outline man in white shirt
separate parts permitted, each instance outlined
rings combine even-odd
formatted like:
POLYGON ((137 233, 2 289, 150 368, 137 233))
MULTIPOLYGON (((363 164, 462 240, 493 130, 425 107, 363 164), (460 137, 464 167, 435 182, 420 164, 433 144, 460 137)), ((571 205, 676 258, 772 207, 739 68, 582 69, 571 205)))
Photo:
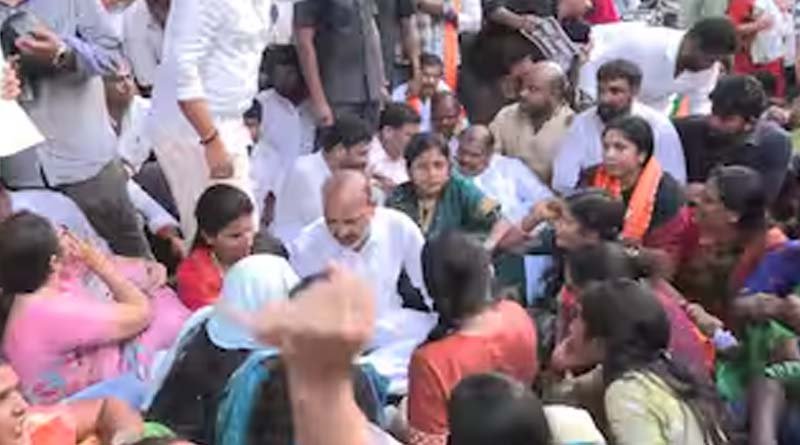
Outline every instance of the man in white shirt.
POLYGON ((276 198, 275 217, 271 232, 285 243, 291 241, 303 228, 323 215, 322 185, 336 171, 342 169, 366 170, 370 142, 373 136, 366 122, 356 116, 346 114, 338 117, 333 126, 319 129, 319 142, 321 148, 318 152, 297 158, 288 174, 276 198))
MULTIPOLYGON (((329 178, 324 185, 324 216, 305 228, 296 239, 288 245, 290 263, 300 277, 306 277, 325 271, 332 260, 346 266, 367 281, 375 291, 377 327, 370 345, 374 348, 390 347, 399 343, 420 343, 428 333, 435 319, 431 314, 403 308, 403 302, 397 290, 401 272, 405 270, 412 285, 420 290, 424 289, 421 261, 421 253, 425 240, 418 226, 407 215, 392 209, 377 207, 372 203, 369 179, 363 173, 355 171, 339 171, 329 178)), ((406 359, 411 356, 409 347, 406 359)))
POLYGON ((286 174, 298 157, 311 153, 314 147, 315 125, 313 114, 308 99, 308 93, 300 71, 299 64, 294 47, 289 45, 270 47, 267 58, 268 75, 273 87, 259 93, 255 98, 261 107, 260 137, 251 155, 251 174, 255 187, 255 197, 258 207, 262 207, 269 194, 277 195, 286 174))
POLYGON ((171 0, 137 0, 124 12, 123 23, 123 49, 129 61, 137 83, 144 93, 148 95, 155 81, 156 71, 161 61, 164 37, 164 30, 171 0))
POLYGON ((654 154, 664 170, 669 173, 680 183, 686 183, 686 163, 680 138, 673 124, 667 116, 636 100, 642 81, 642 71, 634 63, 621 59, 606 62, 597 72, 598 94, 598 105, 575 116, 571 125, 563 139, 554 163, 553 188, 558 191, 566 191, 576 188, 581 171, 601 163, 603 150, 602 143, 602 134, 607 123, 614 119, 630 114, 639 116, 647 120, 653 131, 655 147, 654 154))
POLYGON ((415 91, 414 85, 408 82, 400 85, 392 91, 392 100, 396 102, 404 102, 410 105, 420 116, 420 131, 425 132, 430 131, 431 127, 431 101, 434 94, 441 91, 451 91, 442 78, 444 71, 444 67, 442 61, 438 56, 427 53, 423 53, 420 58, 421 73, 418 91, 415 91))
POLYGON ((626 59, 638 65, 643 72, 643 79, 639 99, 645 104, 665 114, 671 114, 676 96, 688 101, 690 114, 706 114, 711 111, 708 95, 715 85, 720 71, 720 63, 729 60, 737 49, 736 32, 732 23, 725 17, 713 17, 699 21, 687 31, 661 27, 653 27, 637 22, 623 22, 592 27, 592 38, 593 46, 587 62, 580 70, 579 87, 585 94, 593 95, 597 92, 596 73, 603 64, 613 59, 626 59))
POLYGON ((249 167, 248 147, 252 142, 241 115, 249 108, 256 93, 261 56, 269 37, 270 0, 174 0, 171 5, 170 16, 165 30, 164 55, 153 90, 153 107, 150 116, 150 128, 155 146, 155 151, 173 193, 180 216, 183 234, 188 239, 192 239, 197 229, 194 214, 196 202, 202 192, 212 183, 227 182, 252 195, 249 167))
POLYGON ((138 95, 138 90, 131 74, 121 74, 120 76, 104 78, 106 103, 113 126, 118 138, 118 152, 125 166, 128 177, 126 188, 131 201, 151 233, 157 237, 167 241, 176 255, 180 256, 183 241, 179 235, 179 223, 132 178, 141 168, 150 155, 153 148, 143 130, 147 114, 150 108, 150 101, 138 95))
POLYGON ((548 187, 539 180, 537 176, 518 159, 504 156, 495 152, 495 142, 492 133, 484 125, 473 125, 461 133, 457 155, 458 169, 464 176, 472 178, 473 182, 485 193, 499 202, 506 217, 514 223, 519 223, 536 204, 553 196, 548 187))
POLYGON ((381 115, 378 134, 379 144, 373 144, 370 151, 368 171, 372 177, 378 180, 387 192, 391 189, 409 180, 405 157, 405 149, 411 139, 419 130, 420 117, 413 108, 404 103, 389 103, 385 107, 381 115))

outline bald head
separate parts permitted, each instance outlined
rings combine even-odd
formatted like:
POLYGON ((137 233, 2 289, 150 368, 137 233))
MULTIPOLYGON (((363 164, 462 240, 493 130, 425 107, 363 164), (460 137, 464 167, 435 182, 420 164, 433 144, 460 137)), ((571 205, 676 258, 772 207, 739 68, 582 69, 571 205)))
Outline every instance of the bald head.
POLYGON ((567 86, 567 79, 565 73, 559 65, 550 61, 536 62, 522 77, 518 94, 520 109, 531 117, 537 124, 541 124, 552 116, 556 109, 563 104, 567 86))
POLYGON ((326 180, 323 186, 323 198, 326 203, 330 201, 338 201, 339 204, 343 201, 353 202, 370 200, 370 194, 369 181, 365 174, 359 170, 349 169, 343 169, 333 173, 331 177, 326 180))
POLYGON ((431 115, 433 130, 448 139, 455 135, 456 129, 460 119, 462 110, 462 106, 456 95, 448 91, 443 91, 435 94, 432 99, 431 104, 431 115))
POLYGON ((484 125, 477 124, 469 127, 462 132, 459 139, 459 147, 466 146, 474 147, 476 149, 486 154, 490 154, 493 150, 494 146, 494 138, 488 127, 484 125))
POLYGON ((568 80, 566 74, 560 65, 555 62, 547 60, 538 62, 534 66, 533 74, 539 77, 550 86, 551 91, 560 98, 563 98, 565 94, 568 80))
POLYGON ((346 169, 335 172, 323 185, 324 213, 325 222, 332 236, 343 246, 356 248, 367 235, 369 223, 374 213, 374 206, 371 199, 371 192, 369 178, 362 172, 357 170, 346 169))
POLYGON ((489 164, 494 150, 494 137, 488 128, 483 125, 474 125, 469 127, 461 133, 459 140, 459 145, 457 155, 457 160, 461 173, 468 176, 476 176, 485 171, 489 164))

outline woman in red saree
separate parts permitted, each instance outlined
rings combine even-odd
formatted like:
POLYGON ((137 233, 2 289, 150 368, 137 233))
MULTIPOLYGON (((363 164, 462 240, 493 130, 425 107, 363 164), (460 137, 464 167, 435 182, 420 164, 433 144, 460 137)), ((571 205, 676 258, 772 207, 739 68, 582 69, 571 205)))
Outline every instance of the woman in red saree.
POLYGON ((714 171, 698 195, 693 228, 686 237, 687 249, 676 283, 688 298, 697 303, 691 310, 693 317, 707 334, 714 337, 718 353, 724 358, 719 361, 716 371, 717 386, 722 396, 734 406, 747 406, 751 444, 775 443, 785 402, 782 383, 768 374, 773 365, 800 360, 796 334, 781 320, 783 308, 790 301, 784 298, 787 289, 796 286, 797 277, 790 283, 781 276, 798 268, 796 259, 784 265, 767 261, 781 254, 790 243, 780 230, 768 225, 766 213, 766 196, 760 175, 749 167, 729 166, 714 171), (721 342, 715 339, 724 338, 723 332, 736 341, 721 342))

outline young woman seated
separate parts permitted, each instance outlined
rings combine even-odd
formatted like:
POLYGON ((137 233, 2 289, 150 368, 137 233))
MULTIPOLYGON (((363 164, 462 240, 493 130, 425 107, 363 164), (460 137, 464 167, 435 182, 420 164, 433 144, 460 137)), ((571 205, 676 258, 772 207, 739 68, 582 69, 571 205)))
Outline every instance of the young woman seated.
POLYGON ((30 403, 53 403, 95 384, 126 375, 133 375, 135 381, 147 380, 154 352, 170 346, 188 313, 169 290, 163 287, 166 279, 164 266, 142 260, 108 256, 66 232, 57 233, 47 220, 33 214, 21 212, 0 223, 0 286, 4 290, 0 299, 0 326, 3 352, 20 377, 22 391, 30 403))

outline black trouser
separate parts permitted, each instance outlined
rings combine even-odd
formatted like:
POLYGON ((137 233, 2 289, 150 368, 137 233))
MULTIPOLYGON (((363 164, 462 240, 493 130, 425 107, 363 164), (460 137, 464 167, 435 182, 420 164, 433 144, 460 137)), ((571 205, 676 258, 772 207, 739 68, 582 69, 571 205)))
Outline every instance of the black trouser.
POLYGON ((57 189, 72 199, 83 212, 99 235, 106 240, 114 253, 125 256, 152 258, 151 252, 142 227, 128 193, 126 183, 128 179, 119 161, 115 160, 106 165, 98 174, 91 178, 81 182, 71 184, 59 185, 57 189))
POLYGON ((358 116, 366 121, 373 132, 377 131, 380 115, 380 102, 376 101, 371 102, 349 103, 332 103, 331 106, 334 116, 344 113, 348 113, 358 116))

